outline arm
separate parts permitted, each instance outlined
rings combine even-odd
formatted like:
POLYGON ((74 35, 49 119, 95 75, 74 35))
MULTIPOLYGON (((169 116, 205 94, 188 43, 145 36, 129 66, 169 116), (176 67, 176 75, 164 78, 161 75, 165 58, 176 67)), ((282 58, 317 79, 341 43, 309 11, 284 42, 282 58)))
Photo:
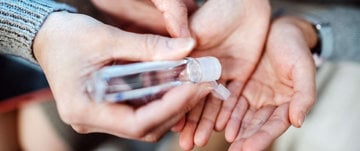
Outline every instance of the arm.
MULTIPOLYGON (((331 27, 332 33, 329 37, 324 38, 324 40, 331 41, 332 45, 326 46, 328 48, 323 50, 322 57, 327 60, 334 61, 353 61, 360 62, 360 55, 359 51, 358 46, 360 42, 360 30, 359 26, 360 22, 360 12, 358 0, 345 1, 341 1, 337 3, 314 3, 314 1, 305 3, 274 0, 272 2, 273 10, 284 9, 286 13, 290 13, 295 15, 301 16, 310 21, 314 22, 318 22, 329 23, 331 27)), ((334 1, 328 1, 331 2, 336 2, 334 1)))
POLYGON ((32 52, 32 44, 35 36, 48 15, 53 12, 65 10, 70 11, 75 11, 72 7, 52 1, 48 0, 28 1, 22 1, 2 0, 0 6, 0 35, 0 53, 4 53, 9 54, 20 56, 30 61, 35 62, 32 52))

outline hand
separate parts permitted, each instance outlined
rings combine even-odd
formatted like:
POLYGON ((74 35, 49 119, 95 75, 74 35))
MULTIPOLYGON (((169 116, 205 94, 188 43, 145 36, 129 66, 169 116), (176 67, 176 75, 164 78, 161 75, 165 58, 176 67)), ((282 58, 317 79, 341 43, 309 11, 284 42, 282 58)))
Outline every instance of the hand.
POLYGON ((192 0, 144 0, 140 1, 134 0, 91 0, 94 4, 99 10, 105 14, 104 18, 107 18, 107 22, 120 28, 127 31, 131 31, 143 33, 154 33, 164 35, 170 34, 174 37, 185 37, 190 36, 190 32, 188 29, 188 18, 187 20, 188 13, 196 9, 196 3, 192 0))
POLYGON ((104 103, 97 103, 90 99, 86 92, 85 84, 91 73, 108 64, 114 61, 151 61, 149 60, 179 59, 187 56, 195 44, 191 38, 174 38, 174 39, 158 36, 129 33, 104 24, 94 19, 84 15, 61 12, 55 12, 50 15, 42 26, 35 39, 33 48, 35 57, 44 71, 55 98, 60 115, 62 119, 80 133, 101 132, 107 133, 122 137, 147 141, 155 141, 172 126, 189 110, 196 104, 200 98, 206 95, 209 91, 208 87, 199 85, 186 84, 171 90, 160 99, 151 102, 138 108, 126 104, 104 103))
POLYGON ((223 73, 220 81, 226 85, 230 90, 232 94, 229 99, 223 102, 211 97, 204 103, 200 104, 189 113, 186 118, 186 124, 184 118, 174 129, 177 131, 181 131, 180 136, 180 146, 186 150, 190 150, 194 145, 203 146, 207 143, 213 129, 220 130, 224 129, 237 102, 242 89, 258 63, 262 52, 270 20, 270 8, 268 1, 258 0, 209 0, 191 16, 190 23, 190 27, 197 39, 198 44, 191 56, 199 56, 210 55, 215 56, 220 59, 223 67, 223 73))
POLYGON ((310 50, 316 43, 316 33, 311 25, 303 19, 289 16, 290 17, 281 17, 273 22, 270 31, 266 45, 265 52, 257 68, 245 86, 243 92, 226 128, 225 134, 228 141, 233 142, 229 150, 264 150, 292 124, 297 127, 301 126, 304 120, 306 114, 314 103, 316 98, 315 87, 315 65, 310 50))

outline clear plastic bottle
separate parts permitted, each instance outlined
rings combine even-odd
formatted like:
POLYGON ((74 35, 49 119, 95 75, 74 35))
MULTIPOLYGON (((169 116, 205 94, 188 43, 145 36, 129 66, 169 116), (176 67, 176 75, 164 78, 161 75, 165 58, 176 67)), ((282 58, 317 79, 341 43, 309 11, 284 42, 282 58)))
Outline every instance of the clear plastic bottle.
POLYGON ((105 101, 112 102, 120 102, 125 101, 146 103, 146 102, 160 97, 163 93, 172 88, 186 82, 196 83, 203 82, 210 82, 213 87, 213 94, 219 98, 225 100, 229 97, 230 93, 223 85, 219 85, 215 82, 220 78, 221 72, 221 65, 218 59, 214 57, 202 57, 198 58, 187 58, 176 61, 163 61, 145 62, 122 65, 117 65, 105 67, 92 74, 87 86, 87 90, 93 99, 99 102, 105 101))

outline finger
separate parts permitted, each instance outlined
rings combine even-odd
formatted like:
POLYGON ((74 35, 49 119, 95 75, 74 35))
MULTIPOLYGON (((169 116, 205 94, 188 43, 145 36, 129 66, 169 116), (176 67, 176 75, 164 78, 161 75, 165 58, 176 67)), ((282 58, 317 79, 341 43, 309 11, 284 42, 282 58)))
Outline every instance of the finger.
POLYGON ((273 113, 275 109, 275 107, 273 106, 267 106, 265 107, 264 107, 255 111, 256 110, 248 110, 248 111, 245 116, 242 123, 240 132, 236 139, 232 144, 229 149, 229 151, 242 150, 243 150, 245 144, 248 138, 249 139, 250 138, 259 131, 260 128, 266 123, 269 118, 273 113))
POLYGON ((89 125, 73 124, 71 125, 74 130, 79 133, 82 134, 95 133, 93 132, 100 133, 98 132, 103 133, 112 134, 118 136, 118 137, 127 138, 145 141, 146 142, 157 142, 170 128, 170 127, 174 125, 174 123, 178 122, 183 116, 182 114, 178 114, 173 117, 157 127, 153 130, 150 131, 142 137, 136 137, 132 136, 127 133, 124 133, 120 131, 117 131, 115 132, 109 129, 104 129, 100 127, 98 127, 98 125, 93 126, 89 125))
MULTIPOLYGON (((114 25, 123 29, 129 31, 128 29, 134 30, 134 26, 141 30, 141 31, 154 33, 161 34, 167 34, 167 33, 163 17, 160 11, 156 8, 154 6, 151 1, 145 1, 123 0, 92 0, 93 4, 103 13, 106 15, 103 20, 109 24, 114 25)), ((140 30, 135 30, 138 32, 140 30)))
POLYGON ((186 123, 184 128, 180 133, 179 140, 179 144, 181 148, 185 150, 189 150, 193 149, 194 145, 194 134, 198 125, 204 106, 204 101, 201 101, 194 109, 190 111, 186 119, 186 123))
POLYGON ((245 98, 241 97, 237 103, 233 112, 232 113, 228 123, 226 126, 225 133, 225 137, 228 142, 233 142, 239 133, 242 121, 247 110, 248 110, 248 106, 249 106, 245 98))
POLYGON ((232 151, 243 150, 241 149, 246 138, 242 138, 241 136, 242 136, 245 130, 250 124, 251 119, 253 118, 255 114, 255 110, 253 109, 248 109, 245 114, 242 121, 241 122, 240 129, 236 136, 236 142, 232 142, 228 150, 231 151, 232 151))
POLYGON ((269 118, 273 113, 276 108, 275 106, 265 106, 257 110, 250 121, 247 121, 248 123, 241 126, 246 126, 243 128, 243 132, 237 137, 240 138, 248 138, 255 134, 268 120, 269 118))
POLYGON ((155 127, 154 130, 151 131, 142 138, 142 141, 151 142, 158 142, 165 133, 169 131, 169 129, 182 119, 183 116, 184 118, 184 114, 180 113, 181 114, 178 114, 169 119, 162 124, 155 127))
POLYGON ((289 104, 284 104, 280 106, 279 106, 271 116, 269 120, 262 126, 260 130, 257 131, 254 135, 247 139, 246 140, 243 147, 244 150, 264 150, 270 146, 273 141, 287 130, 290 125, 289 119, 288 118, 289 104))
POLYGON ((188 18, 187 9, 185 3, 181 0, 151 0, 154 4, 163 14, 166 26, 168 30, 168 31, 172 37, 190 37, 190 32, 188 24, 188 18))
POLYGON ((106 52, 111 54, 113 58, 118 59, 124 59, 132 61, 137 61, 142 60, 140 61, 161 60, 170 60, 183 58, 188 55, 195 45, 195 41, 191 38, 169 38, 156 35, 144 35, 125 32, 121 32, 123 33, 117 37, 113 37, 119 39, 115 40, 115 44, 110 44, 110 49, 106 50, 106 52))
POLYGON ((195 144, 199 146, 205 146, 207 143, 210 137, 215 125, 216 119, 220 110, 222 101, 212 96, 210 96, 207 101, 206 101, 204 110, 202 115, 197 129, 196 130, 194 140, 195 144))
POLYGON ((185 84, 171 90, 165 94, 161 100, 156 101, 152 102, 144 107, 145 108, 138 109, 135 115, 138 119, 142 119, 141 122, 144 127, 152 127, 160 125, 165 121, 172 118, 176 115, 180 114, 183 116, 200 102, 202 98, 206 96, 210 92, 210 88, 206 85, 195 86, 192 84, 185 84))
MULTIPOLYGON (((162 99, 153 101, 143 106, 136 108, 123 104, 103 103, 105 104, 94 103, 91 109, 85 117, 83 125, 87 125, 98 128, 96 129, 101 132, 104 131, 116 135, 126 136, 126 138, 139 139, 153 139, 158 137, 151 132, 155 131, 161 125, 162 125, 174 117, 180 116, 178 120, 189 110, 198 103, 199 99, 207 95, 210 91, 208 87, 197 86, 190 84, 186 84, 179 86, 172 89, 164 95, 162 99), (149 134, 153 134, 150 138, 144 138, 149 134), (199 98, 197 100, 193 98, 199 98)), ((178 121, 175 120, 173 124, 174 124, 178 121)), ((170 124, 169 128, 174 125, 170 124)), ((161 133, 156 135, 162 135, 161 133)))
POLYGON ((218 131, 220 131, 224 129, 230 118, 234 109, 237 105, 239 99, 238 98, 242 89, 243 85, 242 82, 236 81, 232 81, 228 86, 228 88, 231 93, 229 99, 223 102, 222 105, 220 112, 216 121, 215 129, 218 131))
POLYGON ((233 19, 237 18, 238 19, 242 19, 236 16, 241 12, 242 7, 241 1, 231 0, 232 1, 224 0, 214 0, 212 1, 208 1, 198 10, 191 16, 190 23, 190 28, 198 38, 196 38, 202 41, 198 42, 202 45, 210 41, 213 41, 215 38, 221 41, 227 37, 234 28, 238 26, 233 19), (216 21, 213 19, 216 18, 216 21), (232 11, 237 10, 239 11, 232 11))
POLYGON ((291 123, 296 127, 301 127, 305 119, 305 117, 308 112, 315 102, 316 98, 315 74, 316 70, 313 61, 304 61, 304 65, 298 65, 300 64, 296 65, 301 67, 294 67, 299 70, 294 71, 294 88, 296 93, 294 94, 293 101, 291 101, 290 106, 289 114, 291 123))
POLYGON ((186 121, 186 115, 182 117, 180 121, 177 121, 179 122, 175 124, 171 129, 171 131, 175 132, 179 132, 182 131, 185 125, 186 121))

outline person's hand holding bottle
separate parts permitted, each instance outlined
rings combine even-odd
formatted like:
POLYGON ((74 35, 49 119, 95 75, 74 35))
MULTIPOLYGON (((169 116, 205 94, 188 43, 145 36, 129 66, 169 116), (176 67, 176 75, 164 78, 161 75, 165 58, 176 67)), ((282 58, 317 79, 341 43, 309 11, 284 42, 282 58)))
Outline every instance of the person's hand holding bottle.
POLYGON ((171 90, 160 99, 143 106, 136 108, 125 103, 113 104, 115 103, 98 103, 92 100, 86 92, 86 83, 91 73, 115 61, 146 61, 159 60, 180 59, 188 55, 195 45, 194 41, 191 37, 183 38, 171 38, 154 35, 146 35, 127 32, 111 26, 106 25, 90 17, 83 15, 64 12, 55 12, 48 16, 45 22, 36 36, 33 47, 35 57, 44 71, 54 95, 59 112, 62 119, 80 133, 101 132, 115 135, 121 137, 147 141, 156 141, 197 103, 199 99, 207 94, 210 90, 206 87, 195 85, 186 84, 171 90))

